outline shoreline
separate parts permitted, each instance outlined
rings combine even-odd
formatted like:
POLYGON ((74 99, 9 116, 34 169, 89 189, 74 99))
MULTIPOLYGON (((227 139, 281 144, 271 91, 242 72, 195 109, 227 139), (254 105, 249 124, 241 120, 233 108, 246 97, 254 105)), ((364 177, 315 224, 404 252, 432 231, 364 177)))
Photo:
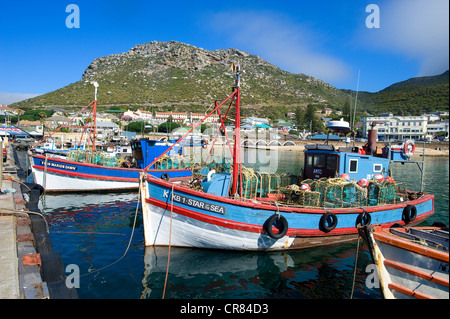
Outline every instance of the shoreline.
MULTIPOLYGON (((259 147, 254 146, 246 147, 248 149, 275 149, 289 151, 302 151, 305 149, 305 145, 320 144, 324 143, 313 143, 309 141, 292 141, 297 144, 295 146, 291 145, 287 146, 257 146, 259 147)), ((442 148, 441 144, 438 151, 435 146, 428 146, 429 144, 425 146, 425 157, 449 157, 449 151, 448 144, 442 148)), ((415 153, 413 157, 423 156, 423 148, 421 145, 417 145, 416 148, 415 153)), ((345 143, 337 143, 333 144, 336 147, 346 147, 345 143)), ((357 141, 354 145, 360 147, 364 145, 364 143, 359 143, 357 141)), ((384 142, 383 144, 379 143, 377 147, 384 147, 384 142)))
MULTIPOLYGON (((289 151, 304 151, 305 145, 318 144, 323 144, 326 142, 322 140, 318 141, 305 140, 293 139, 286 139, 282 139, 278 140, 281 144, 287 141, 295 143, 297 145, 281 146, 258 146, 259 149, 277 149, 289 151)), ((425 144, 425 156, 436 157, 449 157, 449 142, 439 142, 433 143, 425 144)), ((59 132, 54 135, 60 138, 64 136, 63 140, 67 141, 71 139, 74 140, 75 136, 79 137, 80 133, 61 133, 59 132)), ((415 156, 422 156, 423 152, 423 147, 420 142, 416 146, 415 156)), ((162 136, 148 134, 150 135, 136 135, 137 138, 141 138, 141 137, 153 139, 158 139, 162 136)), ((337 147, 345 147, 346 143, 342 141, 334 142, 329 143, 337 147)), ((366 142, 355 142, 354 144, 350 142, 349 146, 354 146, 362 147, 366 142)), ((383 142, 377 142, 378 148, 384 147, 385 143, 383 142)), ((254 146, 251 146, 247 148, 254 148, 254 146)), ((215 146, 221 146, 220 144, 215 146)))

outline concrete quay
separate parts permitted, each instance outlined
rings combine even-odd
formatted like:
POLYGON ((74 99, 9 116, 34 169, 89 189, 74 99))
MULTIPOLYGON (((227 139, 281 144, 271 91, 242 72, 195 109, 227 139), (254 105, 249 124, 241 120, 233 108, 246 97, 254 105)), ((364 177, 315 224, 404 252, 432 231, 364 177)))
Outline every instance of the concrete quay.
POLYGON ((53 251, 47 223, 38 208, 38 204, 43 188, 39 185, 25 182, 25 171, 20 167, 16 152, 9 144, 6 148, 7 152, 7 159, 1 164, 0 223, 0 299, 77 299, 78 295, 75 288, 67 288, 65 282, 64 265, 60 254, 53 251))

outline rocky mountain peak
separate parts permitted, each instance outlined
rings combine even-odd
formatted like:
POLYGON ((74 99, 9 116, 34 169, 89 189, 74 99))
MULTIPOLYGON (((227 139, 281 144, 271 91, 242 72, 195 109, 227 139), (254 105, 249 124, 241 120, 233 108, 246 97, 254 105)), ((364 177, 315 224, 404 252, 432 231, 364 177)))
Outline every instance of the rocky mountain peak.
POLYGON ((252 65, 254 61, 245 61, 249 59, 256 60, 258 65, 264 65, 276 68, 276 67, 266 62, 257 56, 253 56, 246 52, 234 48, 211 51, 175 41, 165 42, 153 41, 148 43, 136 45, 128 51, 123 53, 98 58, 93 61, 84 72, 82 78, 85 79, 93 79, 100 75, 104 75, 117 70, 121 64, 128 62, 133 59, 143 59, 147 60, 148 64, 143 64, 139 70, 134 69, 133 72, 139 71, 150 74, 168 67, 178 68, 182 70, 191 71, 200 71, 215 65, 221 65, 227 68, 234 62, 248 62, 247 65, 252 65))

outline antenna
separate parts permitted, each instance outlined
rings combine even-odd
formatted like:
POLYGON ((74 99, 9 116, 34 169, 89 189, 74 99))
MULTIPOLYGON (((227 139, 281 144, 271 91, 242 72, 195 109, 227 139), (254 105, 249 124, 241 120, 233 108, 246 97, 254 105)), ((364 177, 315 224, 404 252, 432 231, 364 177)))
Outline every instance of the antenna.
POLYGON ((358 74, 357 87, 355 101, 355 103, 353 115, 353 125, 351 125, 351 128, 353 128, 355 124, 356 110, 357 101, 359 88, 360 74, 360 70, 358 70, 358 74))
POLYGON ((231 69, 234 74, 235 72, 236 78, 235 82, 236 86, 236 87, 240 87, 240 66, 238 63, 237 65, 233 63, 232 62, 231 69))
POLYGON ((94 100, 97 100, 97 89, 99 86, 99 85, 95 80, 94 82, 90 82, 94 85, 95 89, 95 96, 94 100))

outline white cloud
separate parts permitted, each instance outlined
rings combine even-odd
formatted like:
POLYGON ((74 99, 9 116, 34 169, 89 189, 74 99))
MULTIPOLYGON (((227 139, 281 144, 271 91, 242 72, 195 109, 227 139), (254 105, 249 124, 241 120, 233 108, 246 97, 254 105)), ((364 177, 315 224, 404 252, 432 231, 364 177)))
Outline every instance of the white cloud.
POLYGON ((417 60, 420 64, 419 76, 428 75, 432 75, 443 72, 449 68, 449 0, 397 0, 387 2, 383 5, 380 5, 380 28, 375 33, 373 29, 365 29, 364 34, 374 47, 380 48, 385 51, 389 51, 399 53, 409 58, 417 60))
POLYGON ((348 77, 349 69, 347 65, 338 59, 324 53, 319 44, 320 35, 316 34, 306 27, 293 22, 286 16, 269 12, 246 12, 236 13, 218 13, 210 19, 212 30, 225 35, 231 43, 241 49, 260 56, 267 61, 287 71, 294 73, 302 73, 313 76, 328 82, 342 80, 348 77))
POLYGON ((14 93, 0 92, 0 104, 8 105, 13 103, 37 96, 40 94, 20 93, 14 93))

